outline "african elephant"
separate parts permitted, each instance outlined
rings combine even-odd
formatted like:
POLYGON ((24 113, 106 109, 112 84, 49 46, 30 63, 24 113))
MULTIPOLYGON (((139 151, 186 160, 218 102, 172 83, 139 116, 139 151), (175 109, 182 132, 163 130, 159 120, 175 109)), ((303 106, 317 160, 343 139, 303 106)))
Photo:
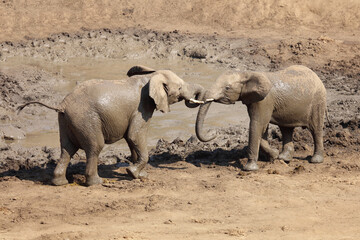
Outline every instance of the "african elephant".
POLYGON ((129 78, 122 80, 92 80, 86 81, 77 86, 57 107, 52 107, 39 102, 29 102, 17 108, 20 112, 27 105, 36 103, 57 111, 58 115, 61 149, 61 155, 54 172, 52 183, 60 186, 68 183, 66 176, 66 170, 71 157, 81 148, 85 151, 87 160, 86 169, 86 184, 90 185, 103 183, 97 169, 98 157, 105 144, 111 144, 123 138, 125 139, 131 151, 133 164, 127 168, 127 172, 134 178, 142 178, 148 176, 144 169, 148 160, 148 153, 146 139, 151 118, 155 109, 165 113, 170 111, 169 105, 184 100, 187 107, 195 107, 199 104, 192 103, 188 100, 199 98, 205 91, 200 85, 187 83, 170 70, 161 70, 157 71, 141 66, 134 66, 127 72, 129 78))
POLYGON ((315 148, 310 163, 319 163, 323 162, 323 137, 324 115, 326 111, 326 91, 322 82, 314 72, 305 66, 295 65, 280 71, 274 72, 234 72, 226 73, 218 78, 215 83, 210 89, 206 91, 204 98, 205 103, 199 109, 196 121, 196 133, 198 138, 204 142, 212 140, 217 136, 213 130, 206 133, 203 128, 204 119, 212 101, 224 104, 233 104, 237 101, 241 101, 246 105, 250 119, 249 134, 248 162, 244 167, 244 170, 250 171, 259 169, 257 163, 258 158, 259 146, 273 159, 279 158, 287 161, 291 161, 294 150, 294 146, 292 140, 293 131, 295 127, 305 127, 309 128, 313 136, 315 148), (282 134, 283 148, 279 156, 279 151, 270 147, 267 138, 268 127, 269 123, 275 124, 279 126, 282 134))

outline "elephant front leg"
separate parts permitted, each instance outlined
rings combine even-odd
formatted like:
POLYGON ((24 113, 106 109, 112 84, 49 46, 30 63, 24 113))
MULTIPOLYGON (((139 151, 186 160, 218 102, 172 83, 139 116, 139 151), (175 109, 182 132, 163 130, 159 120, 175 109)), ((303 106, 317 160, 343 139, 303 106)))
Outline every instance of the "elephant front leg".
POLYGON ((269 155, 271 163, 273 161, 279 157, 279 151, 277 149, 271 148, 271 147, 267 140, 268 138, 268 126, 267 126, 265 131, 262 137, 260 144, 260 146, 262 149, 264 151, 269 155))
POLYGON ((249 144, 248 149, 248 161, 244 167, 245 172, 246 171, 254 171, 259 169, 257 162, 259 153, 259 150, 262 132, 258 122, 250 120, 249 144))
POLYGON ((131 151, 132 160, 133 164, 129 166, 126 170, 130 176, 131 176, 136 179, 140 179, 147 178, 148 174, 145 170, 146 165, 148 161, 148 153, 146 141, 146 135, 143 131, 139 131, 141 132, 134 135, 129 134, 129 135, 126 139, 127 142, 131 151))
POLYGON ((254 171, 259 169, 257 162, 258 160, 259 151, 260 143, 262 143, 262 147, 271 155, 269 156, 277 157, 278 153, 272 150, 266 140, 261 138, 263 134, 265 136, 268 125, 270 121, 273 109, 267 105, 263 105, 254 103, 256 104, 247 105, 250 119, 249 136, 248 159, 248 161, 244 168, 245 171, 254 171))

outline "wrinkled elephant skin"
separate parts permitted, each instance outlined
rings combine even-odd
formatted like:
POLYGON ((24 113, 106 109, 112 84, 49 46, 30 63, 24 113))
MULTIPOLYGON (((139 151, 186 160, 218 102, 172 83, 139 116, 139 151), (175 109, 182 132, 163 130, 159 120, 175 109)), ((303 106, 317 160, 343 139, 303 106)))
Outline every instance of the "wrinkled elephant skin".
POLYGON ((322 163, 324 151, 323 144, 323 136, 324 116, 326 112, 326 91, 322 82, 316 74, 311 70, 304 66, 295 65, 277 72, 235 72, 227 73, 219 77, 213 86, 205 94, 202 100, 206 102, 199 109, 196 124, 196 134, 201 141, 209 141, 216 137, 215 132, 205 133, 203 127, 204 119, 212 101, 224 104, 232 104, 238 101, 242 101, 247 107, 250 120, 248 161, 243 170, 258 170, 257 159, 258 161, 259 146, 273 159, 279 158, 289 162, 293 157, 294 147, 292 140, 293 131, 295 127, 308 127, 313 136, 315 145, 314 154, 310 161, 312 163, 322 163), (282 134, 283 148, 281 153, 279 154, 278 150, 271 148, 267 140, 268 123, 279 125, 282 134))
MULTIPOLYGON (((80 84, 68 95, 64 99, 58 107, 51 107, 39 102, 31 102, 18 107, 19 111, 29 104, 37 103, 57 111, 60 131, 61 155, 54 173, 53 184, 58 185, 68 184, 65 174, 71 157, 81 148, 85 151, 87 160, 86 169, 86 184, 91 185, 103 183, 97 169, 98 157, 105 144, 110 144, 124 138, 127 142, 131 152, 133 164, 127 170, 130 175, 135 178, 145 178, 147 174, 144 169, 148 161, 147 138, 147 133, 151 118, 155 109, 167 113, 170 109, 169 105, 185 99, 187 106, 191 98, 197 98, 203 95, 204 90, 200 85, 187 83, 180 78, 174 73, 168 70, 161 70, 157 71, 141 66, 135 66, 128 71, 129 78, 122 80, 90 80, 80 84)), ((189 107, 195 107, 199 104, 190 104, 189 107)))

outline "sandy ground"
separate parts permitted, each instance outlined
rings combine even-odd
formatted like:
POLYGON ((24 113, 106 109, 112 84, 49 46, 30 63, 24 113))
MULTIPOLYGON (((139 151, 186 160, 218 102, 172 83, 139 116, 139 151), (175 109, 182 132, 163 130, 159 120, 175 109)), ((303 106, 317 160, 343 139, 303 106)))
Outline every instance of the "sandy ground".
MULTIPOLYGON (((356 1, 303 1, 244 1, 241 5, 229 0, 210 4, 201 0, 173 1, 86 1, 74 3, 55 1, 45 4, 42 0, 30 2, 5 0, 0 2, 0 61, 0 111, 0 239, 267 239, 360 239, 360 159, 360 55, 359 26, 360 4, 356 1), (19 57, 48 61, 67 61, 75 57, 134 60, 151 59, 175 59, 192 63, 200 62, 215 67, 244 70, 273 71, 294 64, 303 64, 314 70, 323 81, 328 91, 329 120, 326 124, 324 141, 326 154, 324 163, 315 165, 308 163, 313 147, 311 136, 306 129, 297 129, 294 135, 296 154, 290 163, 277 160, 271 162, 261 153, 259 171, 250 173, 240 170, 246 161, 247 126, 243 124, 220 129, 218 138, 210 143, 201 143, 195 138, 177 138, 172 141, 160 140, 151 151, 148 167, 149 180, 132 180, 125 171, 129 157, 111 145, 101 155, 99 173, 104 179, 104 185, 84 187, 84 154, 80 152, 72 161, 67 173, 70 184, 62 187, 51 186, 50 179, 59 155, 59 149, 47 146, 26 148, 8 139, 11 134, 21 137, 25 133, 37 130, 45 131, 56 129, 56 114, 46 109, 32 107, 17 116, 15 110, 20 103, 32 100, 39 100, 52 104, 58 103, 65 95, 55 89, 66 81, 60 73, 42 69, 33 64, 11 66, 12 58, 19 57)), ((281 134, 273 125, 270 132, 270 144, 281 149, 281 134)))

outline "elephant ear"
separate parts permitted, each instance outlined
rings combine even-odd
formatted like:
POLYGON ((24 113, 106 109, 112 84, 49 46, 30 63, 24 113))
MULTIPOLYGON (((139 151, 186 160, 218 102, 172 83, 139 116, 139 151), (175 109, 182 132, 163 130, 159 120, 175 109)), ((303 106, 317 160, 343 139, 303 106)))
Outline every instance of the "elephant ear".
POLYGON ((166 83, 167 81, 163 74, 156 74, 150 79, 149 84, 149 95, 154 101, 156 105, 156 109, 162 111, 160 112, 166 113, 170 111, 168 100, 167 90, 168 88, 166 83))
POLYGON ((130 77, 136 75, 142 75, 149 74, 155 72, 155 70, 145 66, 139 65, 135 66, 134 66, 128 70, 127 75, 128 76, 130 77))
POLYGON ((249 104, 263 100, 267 95, 271 89, 272 85, 270 81, 264 74, 260 73, 249 73, 247 78, 249 79, 245 81, 241 92, 240 99, 244 104, 249 104))

